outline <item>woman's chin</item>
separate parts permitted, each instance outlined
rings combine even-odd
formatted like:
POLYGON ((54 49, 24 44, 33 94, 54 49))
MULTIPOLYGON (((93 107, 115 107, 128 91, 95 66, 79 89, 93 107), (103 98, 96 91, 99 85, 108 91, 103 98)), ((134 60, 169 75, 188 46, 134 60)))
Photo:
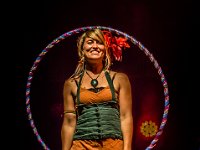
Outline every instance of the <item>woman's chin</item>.
POLYGON ((94 59, 92 60, 98 59, 96 60, 100 59, 103 59, 102 55, 96 54, 92 54, 88 56, 88 59, 94 59))
POLYGON ((98 56, 95 56, 87 58, 88 62, 92 63, 101 62, 102 62, 103 58, 98 56))

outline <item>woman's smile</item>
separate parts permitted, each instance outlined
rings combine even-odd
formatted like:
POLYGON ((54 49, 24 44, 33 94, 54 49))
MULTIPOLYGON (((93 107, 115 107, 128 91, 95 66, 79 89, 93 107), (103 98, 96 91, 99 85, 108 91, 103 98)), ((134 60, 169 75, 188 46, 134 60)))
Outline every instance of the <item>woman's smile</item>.
POLYGON ((90 53, 93 54, 98 54, 102 51, 96 50, 91 50, 90 53))

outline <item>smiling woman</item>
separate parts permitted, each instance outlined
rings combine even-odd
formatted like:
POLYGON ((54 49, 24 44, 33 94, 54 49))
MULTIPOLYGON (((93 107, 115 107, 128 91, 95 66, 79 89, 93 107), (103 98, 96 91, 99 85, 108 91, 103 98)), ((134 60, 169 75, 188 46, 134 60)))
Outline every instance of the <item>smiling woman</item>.
MULTIPOLYGON (((111 63, 113 59, 111 43, 114 39, 117 44, 117 39, 108 38, 100 29, 93 29, 88 31, 87 31, 80 36, 77 43, 80 60, 74 73, 70 78, 65 81, 63 92, 64 102, 64 111, 63 122, 61 132, 62 146, 62 150, 74 150, 83 149, 92 150, 96 148, 105 150, 109 148, 117 150, 132 150, 133 121, 132 112, 132 102, 131 87, 128 76, 126 74, 113 71, 110 70, 111 63)), ((125 40, 117 45, 118 49, 122 50, 124 47, 125 40)))

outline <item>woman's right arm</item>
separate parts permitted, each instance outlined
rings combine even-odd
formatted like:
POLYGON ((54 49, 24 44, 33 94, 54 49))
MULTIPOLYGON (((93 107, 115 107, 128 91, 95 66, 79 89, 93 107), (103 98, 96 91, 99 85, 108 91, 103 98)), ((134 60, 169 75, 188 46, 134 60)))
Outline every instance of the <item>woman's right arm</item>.
POLYGON ((76 122, 76 114, 75 114, 71 112, 75 112, 73 97, 72 86, 73 88, 71 80, 66 80, 64 84, 63 92, 64 104, 64 108, 63 121, 61 131, 61 132, 62 150, 70 150, 70 149, 72 145, 74 132, 75 132, 76 122), (66 112, 68 113, 65 113, 66 112))

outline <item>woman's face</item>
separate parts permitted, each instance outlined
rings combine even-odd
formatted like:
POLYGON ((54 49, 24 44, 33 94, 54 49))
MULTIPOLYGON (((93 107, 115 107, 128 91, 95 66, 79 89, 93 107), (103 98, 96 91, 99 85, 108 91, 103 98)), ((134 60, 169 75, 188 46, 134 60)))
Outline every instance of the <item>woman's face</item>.
POLYGON ((101 42, 92 38, 86 37, 85 41, 83 45, 83 49, 84 55, 87 60, 101 60, 102 62, 103 57, 104 59, 105 49, 105 45, 101 42))

